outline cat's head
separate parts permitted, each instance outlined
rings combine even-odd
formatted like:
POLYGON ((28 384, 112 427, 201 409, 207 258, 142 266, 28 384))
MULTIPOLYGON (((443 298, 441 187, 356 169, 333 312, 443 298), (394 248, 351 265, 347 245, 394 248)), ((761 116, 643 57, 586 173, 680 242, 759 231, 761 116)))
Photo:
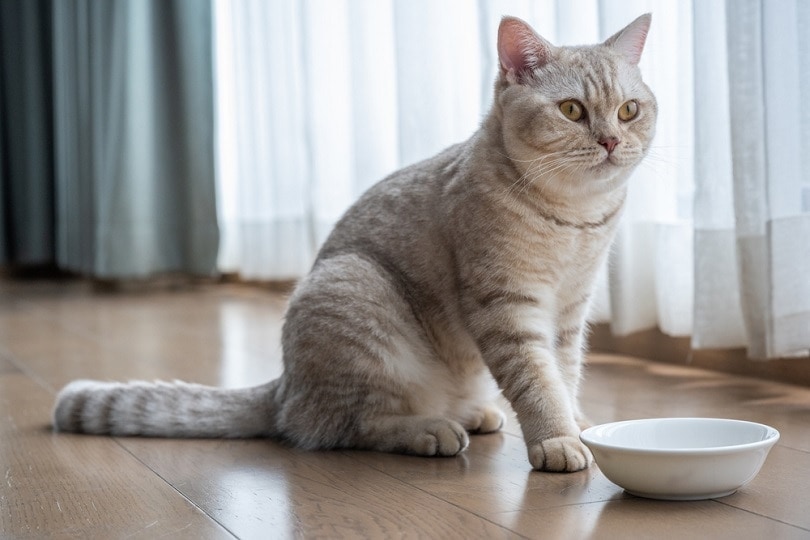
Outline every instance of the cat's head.
POLYGON ((646 13, 601 44, 592 46, 556 47, 535 33, 529 25, 519 19, 507 17, 501 21, 498 37, 500 72, 496 85, 495 108, 501 119, 502 138, 505 150, 525 179, 551 195, 573 197, 603 194, 622 186, 630 172, 646 154, 654 133, 657 108, 655 98, 642 79, 638 66, 652 17, 646 13))

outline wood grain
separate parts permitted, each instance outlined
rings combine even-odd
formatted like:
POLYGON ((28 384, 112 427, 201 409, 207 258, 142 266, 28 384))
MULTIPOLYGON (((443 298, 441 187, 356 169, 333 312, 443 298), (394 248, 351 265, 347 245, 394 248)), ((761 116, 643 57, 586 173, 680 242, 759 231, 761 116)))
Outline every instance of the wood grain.
MULTIPOLYGON (((508 538, 509 531, 411 485, 366 465, 363 459, 356 459, 338 452, 307 452, 290 449, 270 441, 197 441, 163 442, 132 439, 121 442, 124 446, 205 511, 241 538, 260 537, 268 528, 280 537, 367 538, 397 537, 406 532, 408 537, 465 538, 508 538)), ((421 459, 426 462, 452 462, 453 458, 446 460, 421 459)))
POLYGON ((21 374, 5 374, 0 377, 0 465, 0 529, 3 537, 15 538, 70 537, 116 537, 153 538, 160 535, 180 535, 190 537, 231 538, 227 532, 111 439, 54 434, 49 431, 47 422, 53 396, 21 374))
POLYGON ((232 285, 150 290, 143 288, 101 293, 85 282, 0 282, 0 470, 0 537, 21 538, 233 538, 624 538, 629 537, 810 538, 808 511, 810 467, 810 389, 616 355, 592 355, 582 394, 583 409, 597 423, 630 418, 688 415, 742 418, 771 424, 783 434, 759 475, 738 493, 718 500, 684 503, 649 501, 632 497, 607 480, 597 467, 575 474, 540 474, 530 469, 518 422, 504 402, 508 420, 503 433, 472 436, 470 448, 459 457, 434 459, 353 451, 301 452, 272 441, 120 439, 54 434, 47 429, 55 391, 73 378, 132 379, 180 379, 224 386, 244 386, 270 380, 281 371, 279 336, 284 306, 283 297, 266 290, 232 285))
MULTIPOLYGON (((0 375, 11 373, 16 373, 20 370, 8 360, 1 355, 0 356, 0 375)), ((2 351, 0 351, 0 354, 2 354, 2 351)))
POLYGON ((695 538, 739 540, 743 538, 760 539, 775 538, 787 540, 807 539, 807 531, 725 505, 715 501, 675 502, 629 498, 625 500, 566 506, 530 512, 513 512, 491 515, 491 519, 517 533, 532 538, 577 539, 587 538, 608 539, 643 538, 695 538))

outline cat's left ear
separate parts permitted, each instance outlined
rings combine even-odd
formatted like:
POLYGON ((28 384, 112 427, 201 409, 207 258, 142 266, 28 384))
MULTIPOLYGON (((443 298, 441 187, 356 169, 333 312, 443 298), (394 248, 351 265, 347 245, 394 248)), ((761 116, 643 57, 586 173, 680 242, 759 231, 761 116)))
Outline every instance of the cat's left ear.
POLYGON ((635 65, 639 63, 651 22, 651 14, 647 13, 637 18, 626 27, 609 38, 603 44, 612 48, 620 53, 628 63, 635 65))

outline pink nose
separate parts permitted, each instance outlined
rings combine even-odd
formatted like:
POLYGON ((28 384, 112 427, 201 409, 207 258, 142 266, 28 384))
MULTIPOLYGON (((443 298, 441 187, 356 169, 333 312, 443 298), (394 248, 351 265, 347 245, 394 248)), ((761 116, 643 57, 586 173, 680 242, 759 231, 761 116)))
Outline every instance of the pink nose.
POLYGON ((597 142, 601 145, 607 150, 608 154, 611 154, 614 150, 616 146, 620 143, 619 139, 615 137, 604 137, 597 142))

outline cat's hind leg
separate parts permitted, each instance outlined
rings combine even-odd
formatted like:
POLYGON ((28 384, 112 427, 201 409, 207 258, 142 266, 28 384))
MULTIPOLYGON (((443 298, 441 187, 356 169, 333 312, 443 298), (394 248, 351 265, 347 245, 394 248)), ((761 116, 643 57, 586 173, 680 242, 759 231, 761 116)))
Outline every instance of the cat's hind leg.
POLYGON ((423 456, 454 456, 466 449, 469 444, 469 438, 466 430, 461 424, 448 418, 410 415, 388 415, 368 418, 362 424, 362 437, 358 439, 357 448, 386 452, 402 453, 423 456))
POLYGON ((483 434, 500 431, 506 422, 506 417, 502 411, 494 404, 487 404, 478 408, 466 419, 462 423, 465 429, 470 433, 483 434))
POLYGON ((431 456, 453 456, 466 449, 469 443, 468 434, 452 407, 452 379, 428 340, 423 324, 416 316, 414 288, 387 270, 385 265, 365 257, 349 254, 322 260, 300 286, 291 301, 283 334, 286 380, 280 424, 285 438, 295 445, 306 448, 350 448, 431 456))

